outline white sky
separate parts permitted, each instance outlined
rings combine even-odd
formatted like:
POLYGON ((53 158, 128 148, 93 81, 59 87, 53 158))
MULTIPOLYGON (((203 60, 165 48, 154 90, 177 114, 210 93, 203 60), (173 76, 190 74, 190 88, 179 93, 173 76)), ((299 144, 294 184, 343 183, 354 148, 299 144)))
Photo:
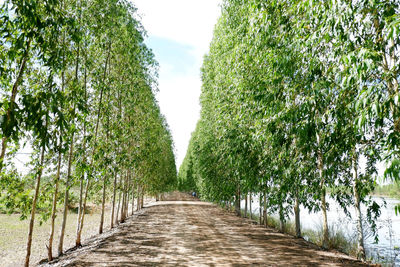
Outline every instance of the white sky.
POLYGON ((219 0, 132 0, 142 18, 142 22, 149 35, 148 47, 152 48, 160 65, 159 87, 160 91, 157 96, 162 113, 165 115, 174 139, 177 169, 185 156, 191 133, 195 128, 200 112, 199 98, 201 90, 200 69, 203 57, 208 51, 214 27, 220 14, 219 0), (182 46, 182 52, 187 54, 183 57, 175 51, 168 52, 168 49, 163 49, 164 43, 170 43, 177 47, 182 46), (177 58, 173 61, 174 53, 177 58))

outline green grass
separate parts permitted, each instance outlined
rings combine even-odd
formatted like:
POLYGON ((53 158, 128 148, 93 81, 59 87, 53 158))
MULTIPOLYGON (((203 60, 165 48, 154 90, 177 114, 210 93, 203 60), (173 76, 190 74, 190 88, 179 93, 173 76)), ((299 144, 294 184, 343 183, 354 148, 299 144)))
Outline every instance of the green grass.
POLYGON ((373 195, 384 196, 400 199, 400 181, 394 181, 393 183, 386 185, 380 185, 376 187, 373 193, 373 195))
MULTIPOLYGON (((26 252, 27 233, 28 233, 29 220, 20 221, 18 213, 9 215, 5 214, 0 214, 0 258, 1 266, 21 266, 23 262, 26 252)), ((48 242, 48 237, 50 230, 50 220, 39 226, 39 218, 37 218, 34 230, 33 237, 32 253, 31 260, 32 264, 36 263, 40 260, 47 257, 47 250, 46 245, 48 242)), ((85 215, 85 225, 83 231, 83 240, 98 233, 98 227, 100 219, 100 215, 98 211, 97 212, 85 215)), ((64 248, 67 249, 74 246, 75 236, 77 217, 77 213, 69 213, 67 218, 66 235, 65 234, 64 248)), ((53 245, 53 254, 57 255, 57 249, 62 215, 58 214, 56 220, 55 237, 53 245)), ((110 214, 108 208, 105 217, 105 230, 110 226, 110 214)))
MULTIPOLYGON (((355 257, 357 256, 357 245, 355 239, 348 237, 338 224, 329 225, 329 230, 328 249, 334 249, 355 257)), ((319 246, 322 246, 323 240, 323 230, 321 225, 318 229, 304 229, 302 233, 303 237, 307 240, 319 246)))
MULTIPOLYGON (((329 225, 329 235, 328 248, 337 250, 352 256, 356 257, 357 249, 357 244, 352 238, 347 236, 341 228, 340 230, 340 225, 329 225)), ((302 229, 302 235, 306 240, 315 244, 322 247, 323 234, 322 229, 322 225, 316 229, 302 229)), ((295 236, 295 224, 292 220, 284 223, 284 233, 291 234, 289 235, 295 236)), ((280 222, 278 218, 273 216, 268 216, 267 221, 268 226, 275 229, 280 230, 280 222)), ((259 216, 253 214, 253 220, 259 223, 259 216)))

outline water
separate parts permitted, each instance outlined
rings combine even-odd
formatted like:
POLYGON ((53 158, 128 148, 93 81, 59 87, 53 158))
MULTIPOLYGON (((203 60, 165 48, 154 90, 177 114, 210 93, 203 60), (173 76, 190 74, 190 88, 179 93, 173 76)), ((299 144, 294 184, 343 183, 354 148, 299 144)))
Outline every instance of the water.
MULTIPOLYGON (((381 262, 395 262, 395 266, 400 266, 400 216, 395 215, 394 207, 400 203, 400 200, 378 197, 373 197, 371 198, 381 206, 386 200, 386 207, 381 207, 381 215, 378 219, 377 224, 379 241, 376 245, 369 226, 364 224, 365 242, 365 246, 367 257, 373 257, 381 262)), ((329 204, 329 211, 327 212, 328 220, 328 225, 338 228, 344 232, 349 239, 355 238, 356 229, 355 212, 353 207, 348 208, 351 214, 351 218, 347 217, 341 208, 336 202, 329 198, 326 199, 329 204)), ((310 213, 308 211, 301 207, 300 217, 302 230, 307 229, 317 230, 322 228, 322 212, 310 213)), ((258 215, 259 211, 259 201, 257 196, 253 197, 252 209, 253 213, 258 215)), ((362 205, 361 209, 363 216, 366 215, 366 207, 362 205)), ((241 207, 244 208, 244 199, 241 203, 241 207)), ((294 220, 294 216, 291 215, 290 220, 294 220)))

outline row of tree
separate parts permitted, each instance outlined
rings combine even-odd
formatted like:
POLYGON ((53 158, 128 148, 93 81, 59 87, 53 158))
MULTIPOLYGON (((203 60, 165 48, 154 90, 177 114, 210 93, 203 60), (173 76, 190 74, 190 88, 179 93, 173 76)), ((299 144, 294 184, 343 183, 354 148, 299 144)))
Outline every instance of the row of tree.
POLYGON ((25 266, 29 265, 35 216, 39 212, 42 220, 50 219, 51 229, 47 246, 49 260, 53 259, 53 244, 56 214, 62 207, 62 219, 58 249, 58 255, 63 254, 63 244, 72 191, 77 199, 78 217, 76 232, 76 246, 80 246, 88 202, 99 198, 102 206, 99 233, 103 232, 105 205, 109 195, 111 202, 111 227, 127 217, 129 203, 136 198, 138 207, 143 206, 143 194, 156 195, 167 190, 177 181, 172 139, 165 119, 161 114, 154 95, 156 90, 157 66, 152 53, 144 43, 145 32, 137 17, 136 8, 129 1, 119 0, 7 0, 2 3, 0 8, 0 123, 1 127, 0 184, 0 207, 10 212, 21 212, 21 218, 30 218, 25 266), (13 160, 23 157, 20 153, 25 146, 32 149, 29 174, 18 171, 13 160))
POLYGON ((201 117, 192 136, 186 156, 180 169, 178 180, 180 188, 198 190, 204 198, 222 203, 235 203, 236 209, 240 213, 240 200, 250 194, 258 194, 265 224, 268 213, 279 213, 282 227, 289 214, 294 212, 296 235, 300 237, 300 205, 311 211, 322 210, 323 232, 323 246, 327 247, 329 239, 327 191, 332 199, 338 202, 349 216, 349 206, 354 206, 357 223, 356 232, 359 258, 365 259, 363 224, 368 223, 374 228, 380 207, 368 197, 376 183, 376 162, 385 161, 389 164, 384 176, 390 179, 399 179, 400 161, 400 96, 399 91, 400 69, 400 1, 332 1, 296 0, 292 1, 224 0, 222 6, 222 14, 215 28, 209 52, 205 57, 202 69, 201 117), (364 202, 368 208, 364 221, 360 206, 364 202))

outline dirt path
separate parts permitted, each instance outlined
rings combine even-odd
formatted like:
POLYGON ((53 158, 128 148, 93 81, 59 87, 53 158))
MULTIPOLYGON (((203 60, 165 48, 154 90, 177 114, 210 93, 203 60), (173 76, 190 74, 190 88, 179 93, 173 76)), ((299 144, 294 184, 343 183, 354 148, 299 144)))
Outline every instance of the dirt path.
POLYGON ((214 266, 355 266, 366 266, 360 262, 340 253, 322 251, 315 246, 301 239, 297 239, 253 224, 248 220, 239 218, 211 204, 194 200, 190 201, 191 196, 185 196, 186 201, 163 201, 147 207, 139 213, 131 218, 117 229, 80 249, 65 256, 52 266, 214 266))

